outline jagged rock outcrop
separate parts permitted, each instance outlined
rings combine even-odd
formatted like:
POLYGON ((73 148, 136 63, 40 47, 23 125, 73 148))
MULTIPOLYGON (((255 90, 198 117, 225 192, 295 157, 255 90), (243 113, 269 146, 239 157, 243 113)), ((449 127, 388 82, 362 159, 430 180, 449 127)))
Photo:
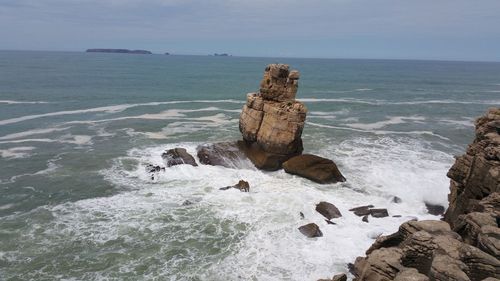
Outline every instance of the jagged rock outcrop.
POLYGON ((281 168, 281 164, 291 157, 302 153, 303 148, 301 136, 306 116, 307 110, 303 103, 295 100, 298 85, 299 71, 289 71, 289 66, 284 64, 271 64, 266 67, 263 78, 260 84, 260 92, 248 94, 246 103, 243 108, 240 118, 239 127, 246 145, 245 151, 250 160, 260 169, 269 170, 276 170, 281 168))
POLYGON ((488 111, 486 115, 479 118, 475 121, 476 129, 476 137, 472 144, 470 144, 465 154, 456 158, 455 163, 446 175, 451 179, 450 183, 449 207, 445 214, 445 219, 454 227, 460 219, 459 217, 475 210, 480 200, 495 192, 500 192, 500 108, 493 108, 488 111))
MULTIPOLYGON (((488 114, 476 120, 476 137, 473 143, 469 146, 465 155, 456 158, 456 162, 447 174, 451 180, 449 200, 449 207, 445 214, 445 221, 412 221, 402 224, 397 233, 379 237, 366 253, 367 257, 358 257, 353 267, 354 280, 360 281, 403 280, 432 280, 443 281, 447 280, 468 281, 497 280, 500 276, 500 184, 500 109, 489 109, 488 114)), ((362 214, 368 210, 366 206, 353 210, 362 214)))
POLYGON ((491 255, 473 246, 463 242, 461 237, 456 233, 452 231, 446 222, 438 221, 411 221, 401 225, 399 231, 391 235, 379 237, 368 251, 366 257, 357 257, 354 266, 354 280, 362 281, 397 280, 412 280, 402 278, 406 276, 412 276, 418 280, 437 280, 441 281, 452 280, 464 280, 479 281, 489 277, 500 278, 500 262, 497 257, 491 255))

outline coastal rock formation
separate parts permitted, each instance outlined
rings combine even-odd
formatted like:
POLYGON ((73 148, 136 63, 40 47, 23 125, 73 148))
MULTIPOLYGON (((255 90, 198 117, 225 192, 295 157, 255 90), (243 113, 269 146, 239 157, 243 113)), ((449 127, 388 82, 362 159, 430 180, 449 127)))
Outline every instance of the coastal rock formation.
POLYGON ((453 228, 460 219, 459 217, 475 210, 480 200, 495 192, 500 192, 500 108, 493 108, 488 111, 486 115, 481 117, 476 120, 475 140, 469 146, 465 154, 456 158, 455 163, 446 175, 451 179, 450 183, 449 207, 445 214, 445 220, 449 222, 453 228))
POLYGON ((419 280, 466 280, 479 281, 489 277, 500 278, 500 261, 495 257, 475 247, 463 242, 460 236, 451 230, 447 222, 437 221, 414 221, 401 224, 399 231, 391 235, 379 237, 367 252, 367 257, 358 257, 355 262, 354 269, 355 280, 361 281, 382 280, 412 280, 404 279, 402 275, 410 275, 419 280))
POLYGON ((343 182, 346 180, 337 167, 335 163, 331 160, 314 155, 306 154, 303 155, 295 156, 286 161, 283 165, 284 170, 288 173, 298 175, 309 179, 318 183, 330 183, 343 182))
POLYGON ((281 168, 281 164, 292 156, 301 154, 303 149, 301 136, 306 116, 307 110, 303 104, 295 100, 298 85, 299 71, 289 71, 289 66, 284 64, 271 64, 266 67, 260 86, 260 92, 247 94, 247 100, 240 116, 239 128, 245 142, 245 151, 250 160, 260 169, 269 170, 276 170, 281 168))
POLYGON ((170 149, 166 151, 161 155, 167 167, 170 167, 176 165, 186 164, 194 166, 198 166, 193 156, 188 153, 185 148, 173 148, 175 149, 170 149))
MULTIPOLYGON (((366 252, 366 257, 357 257, 352 270, 356 281, 407 280, 462 280, 466 281, 497 280, 500 276, 500 184, 500 109, 489 109, 488 114, 476 120, 476 138, 468 148, 466 154, 456 158, 456 162, 447 174, 450 179, 449 209, 445 212, 445 221, 412 221, 402 224, 396 233, 378 238, 366 252)), ((352 209, 357 214, 362 215, 370 210, 368 206, 352 209)))

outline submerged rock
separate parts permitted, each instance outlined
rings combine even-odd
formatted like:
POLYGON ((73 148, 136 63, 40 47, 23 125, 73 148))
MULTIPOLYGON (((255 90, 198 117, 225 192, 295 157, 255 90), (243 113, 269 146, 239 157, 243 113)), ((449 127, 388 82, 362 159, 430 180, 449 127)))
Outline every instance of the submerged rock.
POLYGON ((173 148, 175 149, 170 149, 166 151, 161 155, 167 167, 170 167, 176 165, 186 164, 194 166, 198 166, 193 156, 188 153, 185 148, 173 148))
POLYGON ((336 218, 342 217, 342 215, 336 206, 328 202, 323 201, 316 205, 316 211, 320 213, 322 215, 329 220, 336 218))
POLYGON ((301 136, 307 112, 306 108, 302 103, 295 100, 298 84, 299 75, 298 71, 289 71, 289 66, 282 64, 271 64, 266 67, 260 86, 259 93, 251 93, 247 95, 247 101, 242 110, 239 123, 239 128, 245 142, 247 155, 257 168, 267 170, 276 170, 281 168, 281 164, 292 156, 302 153, 303 148, 301 136))
POLYGON ((307 178, 318 183, 323 183, 321 184, 330 183, 343 182, 347 179, 340 173, 335 163, 331 160, 317 156, 308 154, 303 155, 295 156, 283 163, 284 170, 288 173, 293 174, 307 178))
POLYGON ((319 226, 314 223, 312 223, 305 225, 301 226, 298 228, 301 233, 307 237, 311 238, 318 237, 322 237, 323 235, 319 227, 319 226))
POLYGON ((402 203, 402 199, 399 197, 398 196, 394 196, 391 200, 392 203, 396 203, 397 204, 402 203))

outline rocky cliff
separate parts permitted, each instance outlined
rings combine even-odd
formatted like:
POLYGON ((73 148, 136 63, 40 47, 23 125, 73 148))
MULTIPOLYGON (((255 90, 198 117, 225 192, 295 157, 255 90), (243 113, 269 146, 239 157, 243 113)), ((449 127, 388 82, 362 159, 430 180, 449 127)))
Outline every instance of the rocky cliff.
POLYGON ((306 117, 307 109, 301 102, 295 100, 298 87, 299 71, 289 71, 289 66, 284 64, 271 64, 266 67, 263 78, 260 84, 260 89, 258 93, 251 93, 247 95, 247 100, 240 116, 239 128, 244 140, 243 146, 247 155, 258 168, 266 170, 276 170, 281 168, 282 163, 293 156, 301 154, 303 149, 301 136, 306 117))
POLYGON ((449 207, 445 215, 445 221, 412 221, 402 224, 397 233, 379 237, 366 253, 366 257, 358 257, 351 269, 357 281, 405 280, 437 280, 441 281, 454 280, 499 280, 500 276, 500 156, 500 107, 488 111, 486 115, 476 120, 476 137, 464 155, 457 157, 455 163, 449 171, 447 176, 451 179, 449 199, 449 207))

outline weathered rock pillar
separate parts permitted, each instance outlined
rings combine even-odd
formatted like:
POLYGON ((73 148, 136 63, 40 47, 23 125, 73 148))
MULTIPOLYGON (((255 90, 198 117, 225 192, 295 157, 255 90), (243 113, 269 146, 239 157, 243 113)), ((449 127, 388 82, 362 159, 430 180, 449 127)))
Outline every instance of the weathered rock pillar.
POLYGON ((301 136, 306 117, 307 109, 301 102, 295 100, 298 87, 299 72, 295 70, 289 71, 289 66, 285 64, 271 64, 266 67, 263 78, 260 84, 260 92, 247 94, 247 100, 240 116, 239 128, 244 140, 240 145, 255 166, 265 170, 275 170, 280 169, 283 162, 294 156, 301 154, 303 149, 301 136))

